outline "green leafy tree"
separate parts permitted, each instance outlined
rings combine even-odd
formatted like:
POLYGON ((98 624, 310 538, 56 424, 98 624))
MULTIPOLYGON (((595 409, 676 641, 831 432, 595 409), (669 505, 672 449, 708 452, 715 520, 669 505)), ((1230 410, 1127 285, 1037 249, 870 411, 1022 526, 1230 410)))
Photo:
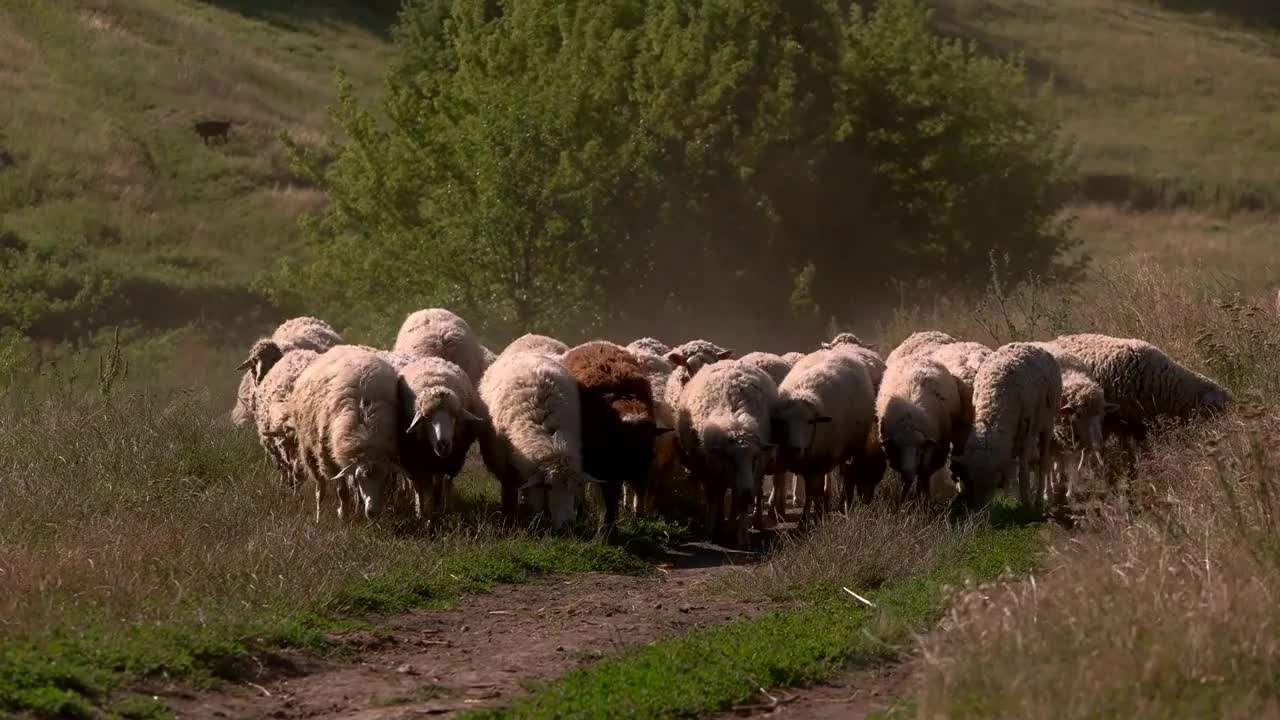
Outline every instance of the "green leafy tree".
POLYGON ((1014 274, 1070 274, 1061 261, 1071 244, 1056 216, 1071 165, 1018 63, 979 57, 967 45, 932 34, 926 12, 912 0, 883 0, 870 16, 837 0, 599 0, 415 0, 406 5, 396 35, 401 55, 387 74, 386 99, 378 116, 359 105, 344 81, 335 114, 346 136, 329 164, 295 146, 295 156, 325 187, 331 202, 308 223, 310 253, 281 273, 274 285, 349 324, 389 324, 416 307, 437 303, 455 308, 495 335, 537 330, 573 334, 608 327, 621 334, 662 331, 674 338, 716 330, 726 337, 812 336, 827 313, 850 319, 863 300, 893 284, 926 282, 981 287, 990 250, 1004 254, 1014 274))

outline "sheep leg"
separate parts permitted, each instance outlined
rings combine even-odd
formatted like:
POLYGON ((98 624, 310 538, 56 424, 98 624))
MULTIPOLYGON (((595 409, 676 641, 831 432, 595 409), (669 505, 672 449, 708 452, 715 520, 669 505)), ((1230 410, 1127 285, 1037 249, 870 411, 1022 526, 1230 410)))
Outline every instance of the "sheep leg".
POLYGON ((504 480, 501 484, 501 511, 504 527, 510 528, 515 527, 518 502, 518 485, 514 482, 510 480, 504 480))
POLYGON ((1043 515, 1047 509, 1049 493, 1052 485, 1053 469, 1056 459, 1061 455, 1054 436, 1052 426, 1042 432, 1041 441, 1042 452, 1041 459, 1041 485, 1038 497, 1039 501, 1038 511, 1043 515))
POLYGON ((611 532, 617 523, 620 499, 625 490, 624 483, 612 481, 601 485, 601 490, 604 507, 604 517, 603 530, 607 533, 611 532))
POLYGON ((353 497, 351 484, 344 478, 337 480, 338 513, 339 519, 348 521, 353 520, 357 509, 356 504, 357 498, 353 497))
POLYGON ((718 491, 709 484, 704 487, 704 493, 706 505, 705 512, 705 531, 710 542, 716 541, 716 533, 718 529, 718 521, 721 514, 724 494, 723 490, 718 491))
POLYGON ((769 496, 769 506, 774 517, 777 522, 783 522, 785 519, 785 515, 787 504, 787 487, 789 479, 792 475, 784 472, 772 475, 772 490, 769 496))

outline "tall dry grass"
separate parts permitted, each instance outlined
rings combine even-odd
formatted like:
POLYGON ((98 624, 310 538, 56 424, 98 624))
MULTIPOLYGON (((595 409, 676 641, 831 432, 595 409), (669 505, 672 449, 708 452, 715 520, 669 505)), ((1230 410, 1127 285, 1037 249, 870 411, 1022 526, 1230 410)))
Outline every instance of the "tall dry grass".
MULTIPOLYGON (((1218 378, 1234 391, 1240 406, 1231 414, 1200 426, 1165 428, 1143 460, 1131 505, 1112 504, 1086 516, 1069 541, 1058 544, 1035 578, 964 593, 940 629, 925 639, 914 707, 920 717, 1098 718, 1169 717, 1274 717, 1280 713, 1280 629, 1275 608, 1280 595, 1280 514, 1280 449, 1273 441, 1280 429, 1280 357, 1280 319, 1260 287, 1251 292, 1222 282, 1220 275, 1176 263, 1165 268, 1143 256, 1112 262, 1063 305, 1062 330, 1090 330, 1149 339, 1185 363, 1218 378)), ((1014 324, 1032 322, 1027 298, 1012 303, 1014 324)))

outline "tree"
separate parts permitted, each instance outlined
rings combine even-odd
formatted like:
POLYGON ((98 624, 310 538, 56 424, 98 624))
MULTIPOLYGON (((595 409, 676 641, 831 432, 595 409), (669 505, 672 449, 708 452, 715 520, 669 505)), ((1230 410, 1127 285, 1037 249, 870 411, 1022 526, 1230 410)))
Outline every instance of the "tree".
POLYGON ((1038 98, 1026 88, 1020 64, 978 57, 969 46, 932 35, 925 10, 911 0, 883 0, 870 16, 837 0, 599 0, 417 0, 406 5, 397 33, 400 55, 388 72, 384 123, 358 104, 344 83, 335 114, 347 137, 327 167, 295 146, 295 156, 325 187, 331 202, 308 221, 311 255, 282 275, 285 287, 346 313, 346 322, 389 322, 428 303, 452 306, 495 335, 537 330, 574 334, 610 327, 621 334, 665 331, 674 338, 711 331, 754 340, 790 327, 797 338, 815 333, 827 313, 849 318, 861 300, 900 282, 982 283, 990 250, 1008 255, 1013 273, 1059 271, 1070 242, 1055 216, 1070 165, 1038 98))

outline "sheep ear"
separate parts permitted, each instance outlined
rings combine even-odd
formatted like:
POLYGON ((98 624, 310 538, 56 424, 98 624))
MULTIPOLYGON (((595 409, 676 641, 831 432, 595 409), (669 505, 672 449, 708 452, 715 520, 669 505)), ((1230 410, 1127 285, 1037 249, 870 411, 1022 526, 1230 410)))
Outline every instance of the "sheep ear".
POLYGON ((606 481, 601 480, 589 474, 584 472, 583 477, 588 483, 592 483, 596 484, 603 485, 607 484, 606 481))
POLYGON ((424 418, 421 413, 415 413, 414 417, 405 432, 407 434, 413 434, 421 422, 424 418))
POLYGON ((654 427, 652 435, 655 438, 661 437, 661 436, 666 434, 675 432, 675 428, 665 427, 654 427))
POLYGON ((769 442, 771 443, 762 443, 760 450, 768 452, 777 449, 778 445, 775 443, 769 442))
POLYGON ((465 422, 472 424, 483 424, 485 421, 481 418, 468 410, 464 408, 461 411, 461 415, 465 422))
POLYGON ((245 360, 236 367, 236 370, 240 371, 247 370, 254 365, 254 358, 250 358, 245 360))
POLYGON ((680 352, 673 350, 666 354, 665 358, 674 365, 688 368, 687 367, 687 359, 680 352))
POLYGON ((1120 408, 1120 404, 1109 402, 1105 402, 1104 405, 1105 412, 1112 413, 1116 411, 1120 408))
POLYGON ((817 425, 818 424, 828 423, 832 421, 832 417, 825 415, 818 415, 811 420, 811 424, 817 425))
POLYGON ((716 356, 718 360, 722 360, 733 359, 734 351, 730 349, 718 352, 716 356))
POLYGON ((349 464, 341 470, 335 475, 334 474, 333 480, 338 480, 342 479, 351 475, 354 468, 355 468, 355 464, 349 464))
POLYGON ((829 350, 835 346, 830 342, 824 341, 820 343, 820 349, 829 350))

